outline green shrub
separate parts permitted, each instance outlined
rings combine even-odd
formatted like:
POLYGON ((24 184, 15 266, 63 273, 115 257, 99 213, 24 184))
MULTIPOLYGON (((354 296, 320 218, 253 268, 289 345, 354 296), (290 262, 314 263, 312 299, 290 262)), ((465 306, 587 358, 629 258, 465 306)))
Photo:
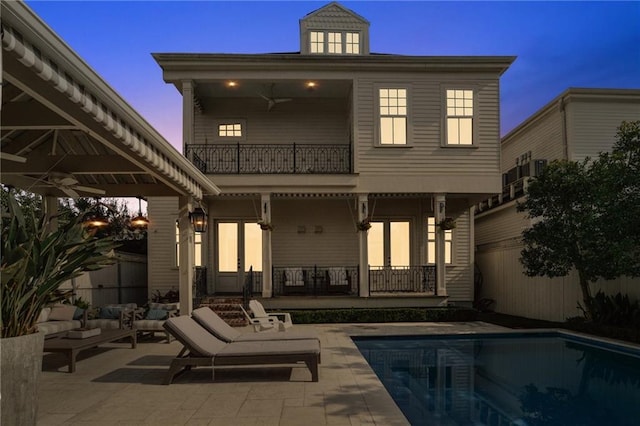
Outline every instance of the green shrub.
POLYGON ((291 314, 293 322, 297 324, 345 323, 376 323, 399 322, 447 322, 476 321, 478 312, 472 309, 458 308, 352 308, 350 309, 295 310, 288 310, 291 314))

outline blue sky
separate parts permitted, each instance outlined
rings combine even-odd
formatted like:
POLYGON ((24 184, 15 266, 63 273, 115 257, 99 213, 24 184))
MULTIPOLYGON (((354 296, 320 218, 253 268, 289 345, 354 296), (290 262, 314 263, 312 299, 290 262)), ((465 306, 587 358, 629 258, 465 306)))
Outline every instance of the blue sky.
MULTIPOLYGON (((346 1, 340 3, 370 21, 370 44, 372 52, 414 55, 512 55, 518 58, 501 79, 501 131, 504 135, 568 87, 640 88, 640 2, 584 2, 414 1, 346 1)), ((234 2, 212 1, 30 1, 26 3, 177 149, 181 151, 181 96, 174 87, 164 83, 160 69, 150 53, 167 52, 240 53, 292 52, 299 50, 299 18, 329 2, 285 1, 234 2)))

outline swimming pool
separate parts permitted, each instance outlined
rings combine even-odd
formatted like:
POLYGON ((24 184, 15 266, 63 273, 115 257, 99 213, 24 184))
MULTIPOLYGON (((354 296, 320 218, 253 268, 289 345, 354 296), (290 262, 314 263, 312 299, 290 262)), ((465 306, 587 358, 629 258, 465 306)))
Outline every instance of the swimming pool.
POLYGON ((633 348, 602 343, 563 333, 546 332, 542 333, 490 334, 442 336, 353 337, 354 342, 412 425, 545 425, 552 426, 603 425, 640 425, 640 351, 633 348))

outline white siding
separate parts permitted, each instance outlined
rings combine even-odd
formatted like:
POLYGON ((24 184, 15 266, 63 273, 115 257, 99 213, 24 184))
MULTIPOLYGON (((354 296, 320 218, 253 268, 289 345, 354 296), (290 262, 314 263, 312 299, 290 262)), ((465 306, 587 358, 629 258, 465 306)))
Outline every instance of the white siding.
POLYGON ((501 207, 480 217, 476 217, 475 226, 475 244, 478 245, 513 239, 520 239, 522 231, 530 226, 530 220, 526 218, 525 213, 520 213, 516 211, 516 204, 512 202, 503 208, 501 207))
MULTIPOLYGON (((267 111, 267 101, 262 99, 256 93, 256 99, 213 98, 203 98, 204 113, 195 115, 194 122, 195 129, 194 144, 214 144, 214 139, 217 134, 216 119, 246 119, 246 124, 246 144, 349 144, 348 129, 349 106, 346 99, 328 98, 307 99, 297 98, 289 102, 276 104, 272 111, 267 111)), ((215 143, 226 143, 219 140, 215 143)), ((237 143, 232 140, 228 143, 237 143)))
POLYGON ((175 226, 178 215, 178 197, 148 197, 148 213, 150 222, 148 230, 148 280, 149 298, 158 290, 162 295, 172 289, 177 290, 179 286, 179 273, 176 265, 175 238, 175 226))
POLYGON ((358 79, 356 98, 358 168, 361 175, 373 174, 377 176, 386 174, 428 176, 444 174, 454 174, 460 176, 492 173, 497 174, 499 169, 498 98, 498 79, 466 75, 464 80, 457 81, 446 75, 407 74, 396 78, 386 75, 358 79), (478 100, 478 107, 476 123, 478 127, 478 144, 473 148, 442 148, 443 98, 444 87, 475 87, 478 100), (377 88, 385 85, 397 87, 407 85, 409 94, 408 137, 411 142, 411 147, 378 147, 374 138, 378 115, 375 109, 377 88))
POLYGON ((549 161, 564 158, 562 135, 562 115, 558 108, 556 107, 551 109, 524 129, 511 136, 502 143, 502 173, 506 172, 516 165, 516 159, 530 150, 532 159, 545 159, 549 161))
POLYGON ((581 102, 577 101, 571 102, 567 105, 567 122, 570 141, 571 160, 580 161, 587 157, 595 158, 600 151, 609 151, 615 142, 617 129, 624 120, 629 121, 640 120, 640 99, 633 103, 627 102, 623 103, 605 102, 581 102))

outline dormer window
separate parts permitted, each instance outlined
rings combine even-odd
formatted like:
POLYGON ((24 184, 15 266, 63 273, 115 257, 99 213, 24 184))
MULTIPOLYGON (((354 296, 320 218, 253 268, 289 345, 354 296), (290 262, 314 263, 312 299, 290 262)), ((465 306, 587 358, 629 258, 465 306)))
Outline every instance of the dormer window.
POLYGON ((347 32, 345 44, 346 50, 344 51, 348 54, 360 54, 360 40, 359 33, 353 33, 347 32))
POLYGON ((360 34, 356 32, 321 31, 310 31, 309 36, 309 52, 313 54, 360 54, 361 50, 360 41, 360 34))
POLYGON ((310 53, 324 53, 324 32, 314 31, 310 31, 310 53))
POLYGON ((359 15, 336 2, 331 3, 306 15, 300 22, 300 52, 304 55, 312 54, 335 55, 369 55, 369 22, 359 15))

